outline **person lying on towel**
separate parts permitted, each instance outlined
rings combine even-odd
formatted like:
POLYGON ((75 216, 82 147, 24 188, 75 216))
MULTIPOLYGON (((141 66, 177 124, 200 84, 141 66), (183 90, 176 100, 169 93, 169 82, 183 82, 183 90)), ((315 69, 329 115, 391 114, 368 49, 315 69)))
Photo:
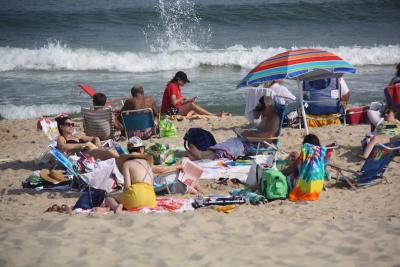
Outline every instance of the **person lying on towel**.
POLYGON ((280 124, 280 116, 276 108, 274 99, 270 96, 264 96, 260 98, 259 102, 254 111, 257 118, 261 115, 261 121, 256 130, 243 130, 238 133, 241 137, 231 138, 223 142, 210 147, 206 151, 202 151, 192 144, 189 147, 189 152, 193 158, 197 160, 202 159, 208 159, 223 158, 234 159, 247 154, 247 149, 249 144, 244 139, 250 137, 262 138, 268 142, 272 142, 278 135, 280 124))

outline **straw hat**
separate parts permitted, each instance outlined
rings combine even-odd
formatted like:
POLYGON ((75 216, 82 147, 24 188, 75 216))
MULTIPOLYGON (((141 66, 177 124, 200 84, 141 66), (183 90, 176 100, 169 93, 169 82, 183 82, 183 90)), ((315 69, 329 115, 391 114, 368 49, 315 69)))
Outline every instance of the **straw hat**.
POLYGON ((55 184, 59 184, 57 183, 69 181, 69 179, 65 178, 62 172, 61 171, 53 170, 42 169, 40 172, 40 177, 49 182, 55 184))
POLYGON ((116 160, 116 163, 119 169, 122 170, 122 167, 124 163, 128 160, 137 159, 145 159, 150 166, 154 165, 153 164, 153 159, 152 155, 145 153, 144 154, 140 153, 132 153, 128 154, 123 154, 119 156, 116 160))

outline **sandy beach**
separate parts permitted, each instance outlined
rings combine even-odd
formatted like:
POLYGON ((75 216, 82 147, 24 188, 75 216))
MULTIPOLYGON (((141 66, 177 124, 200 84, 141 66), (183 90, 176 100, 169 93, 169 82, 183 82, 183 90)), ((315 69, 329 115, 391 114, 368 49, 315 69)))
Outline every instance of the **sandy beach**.
MULTIPOLYGON (((0 238, 2 246, 0 254, 0 266, 48 266, 56 264, 64 266, 245 266, 267 265, 272 266, 383 266, 400 266, 400 203, 397 196, 400 189, 399 157, 395 158, 385 173, 388 182, 364 189, 353 191, 331 182, 318 201, 313 202, 293 203, 289 201, 277 201, 260 206, 242 205, 234 209, 230 215, 206 208, 179 214, 150 214, 124 213, 117 215, 86 214, 70 215, 42 212, 54 203, 73 205, 80 194, 73 192, 38 192, 22 189, 21 183, 35 168, 33 161, 41 150, 48 144, 48 140, 43 133, 35 130, 36 120, 0 120, 0 127, 0 195, 0 238)), ((360 139, 369 130, 369 125, 321 127, 313 131, 319 136, 324 145, 336 140, 339 145, 331 161, 340 167, 355 170, 360 169, 362 162, 357 156, 360 152, 360 139)), ((212 131, 218 142, 234 135, 232 129, 245 126, 248 122, 242 117, 235 116, 222 119, 199 120, 176 122, 180 137, 157 139, 150 141, 180 145, 184 144, 182 137, 189 127, 200 127, 212 131)), ((302 130, 285 128, 280 139, 282 148, 286 151, 299 150, 302 137, 302 130)), ((201 181, 207 193, 226 194, 230 188, 226 186, 219 186, 211 181, 201 181)))

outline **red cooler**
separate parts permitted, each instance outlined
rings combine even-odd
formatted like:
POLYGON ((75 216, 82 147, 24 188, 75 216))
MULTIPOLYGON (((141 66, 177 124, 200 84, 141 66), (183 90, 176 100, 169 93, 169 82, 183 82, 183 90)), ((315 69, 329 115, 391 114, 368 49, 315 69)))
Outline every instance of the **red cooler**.
POLYGON ((359 107, 356 107, 350 108, 346 110, 346 122, 351 125, 355 125, 365 123, 369 123, 367 112, 369 108, 369 106, 363 106, 359 107))

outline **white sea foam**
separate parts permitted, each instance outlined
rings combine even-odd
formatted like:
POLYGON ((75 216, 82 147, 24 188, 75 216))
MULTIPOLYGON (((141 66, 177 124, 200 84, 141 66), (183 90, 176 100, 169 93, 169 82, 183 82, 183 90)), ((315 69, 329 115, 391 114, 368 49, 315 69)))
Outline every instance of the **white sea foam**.
MULTIPOLYGON (((84 70, 101 70, 113 72, 131 72, 138 73, 182 69, 195 68, 201 65, 218 66, 239 66, 245 68, 252 68, 261 61, 276 54, 287 50, 287 48, 269 48, 255 47, 247 48, 241 45, 232 46, 225 49, 210 49, 180 50, 157 52, 117 52, 84 48, 73 49, 64 44, 57 43, 50 43, 40 49, 29 49, 10 47, 0 47, 0 71, 25 70, 46 70, 50 71, 63 70, 79 71, 84 70)), ((364 47, 352 46, 343 46, 334 48, 324 47, 318 47, 337 54, 355 66, 372 65, 390 65, 400 61, 400 45, 387 45, 385 46, 364 47)), ((290 49, 297 49, 297 46, 290 49)))
POLYGON ((18 106, 10 104, 0 105, 0 114, 3 118, 10 119, 20 119, 37 118, 41 117, 45 115, 48 116, 55 115, 59 114, 63 112, 72 113, 76 113, 80 112, 81 107, 65 104, 56 104, 58 105, 52 104, 35 105, 25 106, 18 106))

